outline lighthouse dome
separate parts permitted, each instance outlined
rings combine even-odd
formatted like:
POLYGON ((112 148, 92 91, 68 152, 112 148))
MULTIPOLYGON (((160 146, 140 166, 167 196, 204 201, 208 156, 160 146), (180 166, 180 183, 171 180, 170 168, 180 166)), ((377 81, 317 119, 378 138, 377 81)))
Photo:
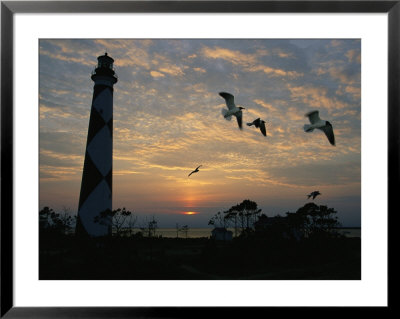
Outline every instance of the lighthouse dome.
POLYGON ((113 66, 114 59, 109 56, 106 51, 104 55, 97 57, 98 63, 95 69, 92 73, 91 77, 93 81, 100 83, 100 82, 104 84, 104 82, 105 82, 109 83, 107 85, 111 86, 117 82, 117 76, 115 73, 113 66))
POLYGON ((98 57, 98 67, 101 68, 106 68, 113 69, 113 65, 114 59, 113 59, 109 56, 108 56, 107 52, 103 55, 98 57))

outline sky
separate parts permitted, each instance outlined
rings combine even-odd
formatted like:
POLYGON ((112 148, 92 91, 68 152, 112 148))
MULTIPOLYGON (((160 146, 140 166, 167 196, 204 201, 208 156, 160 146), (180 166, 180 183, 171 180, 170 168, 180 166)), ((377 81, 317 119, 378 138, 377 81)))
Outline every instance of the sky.
POLYGON ((126 207, 144 223, 154 216, 161 228, 187 224, 191 228, 206 227, 211 217, 246 199, 254 200, 268 217, 295 211, 309 202, 306 195, 317 189, 322 193, 313 202, 334 208, 343 226, 361 226, 361 42, 357 39, 143 39, 41 39, 39 43, 39 147, 40 153, 39 206, 49 206, 57 211, 77 212, 94 82, 90 78, 98 57, 106 52, 113 58, 118 80, 114 87, 113 176, 113 208, 126 207), (318 110, 321 118, 332 123, 337 146, 330 145, 323 131, 305 132, 302 127, 310 121, 304 115, 311 110, 318 110), (220 111, 227 107, 220 91, 234 94, 236 104, 243 107, 243 130, 239 130, 235 120, 226 121, 220 111), (257 129, 245 124, 259 117, 266 121, 267 138, 257 129), (188 177, 189 173, 200 165, 199 172, 188 177))

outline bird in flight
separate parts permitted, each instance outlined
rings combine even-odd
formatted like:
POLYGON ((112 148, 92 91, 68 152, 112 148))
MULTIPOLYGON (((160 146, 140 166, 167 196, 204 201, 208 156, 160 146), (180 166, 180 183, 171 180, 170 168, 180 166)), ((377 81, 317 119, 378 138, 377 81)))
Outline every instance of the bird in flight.
POLYGON ((199 168, 203 165, 200 165, 187 176, 189 177, 190 176, 194 173, 199 172, 199 168))
POLYGON ((219 95, 225 99, 226 104, 228 108, 228 110, 224 108, 222 110, 222 114, 226 120, 231 120, 232 116, 236 117, 239 128, 242 129, 242 109, 246 109, 243 107, 237 107, 234 102, 234 96, 229 93, 224 92, 220 92, 219 95))
POLYGON ((266 132, 265 121, 260 119, 261 118, 257 118, 257 119, 250 123, 247 123, 248 126, 252 126, 253 124, 256 128, 260 128, 261 133, 265 136, 267 136, 266 132))
POLYGON ((307 195, 308 197, 309 200, 311 196, 313 200, 314 200, 316 196, 320 195, 322 194, 318 191, 314 191, 307 195))
POLYGON ((323 131, 327 137, 331 145, 335 146, 335 139, 334 135, 333 128, 330 122, 323 120, 320 119, 319 115, 319 111, 311 111, 304 115, 309 118, 311 124, 305 124, 304 127, 304 131, 307 132, 312 132, 315 128, 319 129, 323 131))

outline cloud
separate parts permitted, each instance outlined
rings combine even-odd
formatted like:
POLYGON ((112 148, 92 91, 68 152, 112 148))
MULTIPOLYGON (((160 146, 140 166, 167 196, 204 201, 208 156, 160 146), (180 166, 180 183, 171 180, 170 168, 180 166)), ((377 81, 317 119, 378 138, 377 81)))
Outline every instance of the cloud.
POLYGON ((184 75, 184 72, 183 72, 181 67, 174 65, 170 65, 163 67, 159 68, 159 71, 166 73, 170 75, 176 76, 180 76, 184 75))
POLYGON ((241 52, 236 50, 232 50, 225 48, 217 47, 215 48, 203 47, 202 51, 202 55, 207 58, 218 59, 222 59, 227 61, 235 65, 248 66, 254 65, 257 61, 256 56, 251 54, 245 54, 241 52))
POLYGON ((291 99, 300 101, 305 104, 309 108, 320 108, 330 110, 330 111, 349 107, 349 104, 344 101, 341 101, 338 97, 332 96, 334 97, 328 97, 328 89, 324 87, 302 86, 293 86, 289 83, 287 87, 291 94, 291 99))
POLYGON ((354 68, 346 67, 342 66, 344 67, 332 67, 328 69, 328 73, 335 79, 337 79, 343 84, 352 85, 360 83, 360 75, 359 68, 354 68))
POLYGON ((254 99, 253 101, 257 104, 261 105, 264 108, 269 112, 275 113, 279 112, 279 109, 271 104, 264 101, 260 99, 254 99))
POLYGON ((72 180, 76 180, 77 178, 81 178, 82 169, 83 165, 83 155, 65 154, 41 148, 40 151, 40 156, 39 160, 40 164, 40 177, 41 181, 57 180, 59 181, 72 180))
POLYGON ((344 191, 359 183, 360 149, 360 66, 357 55, 361 43, 347 40, 333 47, 328 40, 311 40, 297 46, 298 40, 178 40, 54 40, 40 42, 40 171, 42 190, 49 194, 62 189, 67 182, 75 182, 75 204, 78 199, 93 87, 90 72, 98 56, 106 49, 114 59, 119 80, 114 89, 113 181, 115 202, 143 211, 184 204, 190 199, 198 205, 229 207, 246 195, 259 202, 275 201, 283 207, 288 200, 281 200, 322 180, 324 187, 344 191), (235 95, 235 102, 246 107, 243 114, 245 123, 260 117, 267 121, 267 137, 262 136, 258 129, 246 126, 240 131, 235 120, 227 121, 221 116, 221 108, 226 108, 225 102, 217 93, 224 90, 235 95), (320 109, 321 117, 333 121, 338 146, 333 149, 322 132, 305 133, 302 126, 309 121, 303 115, 312 108, 320 109), (186 178, 189 171, 202 163, 202 171, 192 179, 186 178), (75 60, 66 59, 75 52, 75 60))
POLYGON ((359 87, 352 86, 348 85, 350 86, 346 86, 344 90, 345 92, 351 95, 354 100, 360 101, 361 95, 361 88, 359 87))
POLYGON ((166 76, 162 73, 157 71, 151 71, 150 73, 152 77, 158 78, 159 77, 164 77, 166 76))
POLYGON ((80 156, 84 154, 84 150, 86 139, 86 132, 75 132, 67 131, 63 132, 54 130, 55 131, 48 132, 41 130, 39 135, 40 143, 40 152, 44 152, 47 150, 51 153, 69 157, 74 156, 80 156))
POLYGON ((206 58, 219 59, 225 60, 235 65, 243 67, 244 71, 251 72, 263 72, 266 74, 273 76, 294 78, 302 76, 303 74, 299 72, 293 71, 287 71, 280 68, 276 68, 266 65, 262 64, 259 59, 263 56, 269 54, 267 50, 258 50, 256 53, 250 54, 243 53, 237 50, 231 50, 224 48, 218 47, 214 48, 204 47, 203 46, 202 53, 206 58))
POLYGON ((338 47, 342 45, 343 43, 342 41, 338 40, 334 39, 336 40, 331 40, 330 45, 332 47, 338 47))
POLYGON ((70 55, 69 57, 68 55, 61 53, 55 53, 44 50, 42 50, 41 53, 42 56, 46 56, 52 59, 58 60, 69 63, 74 64, 79 64, 89 66, 93 66, 93 64, 83 57, 75 57, 70 55))
POLYGON ((331 160, 323 163, 299 164, 295 166, 277 168, 272 171, 272 176, 280 180, 289 184, 316 187, 326 187, 334 185, 340 185, 351 184, 355 181, 360 181, 361 175, 361 169, 358 162, 348 163, 336 163, 331 160))
POLYGON ((55 152, 43 149, 40 152, 40 163, 48 167, 64 167, 75 168, 79 166, 80 170, 82 168, 83 158, 83 156, 77 155, 62 154, 55 152))
POLYGON ((350 49, 352 50, 348 50, 345 54, 349 61, 350 62, 362 63, 361 62, 361 55, 359 49, 350 49))
POLYGON ((201 73, 206 73, 207 72, 204 68, 198 67, 193 68, 194 71, 201 73))
POLYGON ((152 66, 151 56, 149 53, 149 49, 154 42, 150 40, 133 40, 129 41, 123 40, 110 40, 100 39, 93 42, 100 48, 102 47, 104 51, 108 51, 110 55, 114 57, 116 64, 118 68, 130 67, 137 68, 143 68, 149 70, 152 66))
POLYGON ((273 53, 280 57, 281 58, 294 58, 294 54, 292 52, 288 52, 282 49, 278 48, 274 49, 273 48, 273 53))
POLYGON ((262 71, 263 72, 269 75, 276 76, 294 78, 300 77, 304 75, 305 74, 294 71, 286 71, 282 69, 273 68, 268 66, 261 65, 257 65, 257 66, 249 68, 249 71, 254 72, 262 71))

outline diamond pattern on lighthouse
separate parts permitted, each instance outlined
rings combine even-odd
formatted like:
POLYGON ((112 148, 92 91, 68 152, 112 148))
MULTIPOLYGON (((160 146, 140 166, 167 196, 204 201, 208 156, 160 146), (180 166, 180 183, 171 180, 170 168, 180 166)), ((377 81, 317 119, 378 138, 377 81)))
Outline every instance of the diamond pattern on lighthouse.
POLYGON ((99 62, 97 67, 92 75, 92 80, 95 82, 88 131, 85 158, 82 179, 76 231, 78 235, 84 234, 93 237, 109 235, 110 231, 111 219, 100 215, 104 212, 112 210, 112 157, 113 135, 112 131, 113 125, 113 85, 118 81, 112 68, 112 62, 115 61, 106 54, 103 56, 98 57, 99 62))
POLYGON ((112 107, 113 98, 112 89, 108 87, 102 86, 103 88, 94 98, 93 102, 93 106, 102 116, 105 122, 108 122, 112 116, 112 112, 113 112, 112 108, 108 107, 111 105, 112 107))
POLYGON ((92 139, 90 143, 87 147, 87 151, 96 167, 100 171, 103 176, 106 176, 110 169, 112 165, 112 136, 110 136, 110 132, 108 126, 104 125, 92 139))
POLYGON ((91 112, 88 134, 84 168, 79 205, 79 213, 80 221, 85 230, 92 236, 102 236, 107 235, 109 228, 109 220, 102 220, 96 219, 102 212, 108 209, 111 210, 112 196, 112 187, 110 174, 112 176, 112 131, 110 131, 110 122, 112 122, 112 93, 109 87, 101 86, 95 86, 95 92, 91 112))
POLYGON ((86 200, 83 204, 80 209, 80 218, 81 222, 86 230, 90 232, 90 235, 95 236, 104 236, 108 234, 109 228, 109 220, 105 219, 100 219, 96 221, 96 217, 98 217, 101 212, 107 209, 111 210, 112 209, 110 200, 111 192, 107 182, 103 179, 91 192, 86 200))
POLYGON ((90 154, 86 153, 83 173, 79 205, 79 210, 82 205, 86 200, 90 194, 104 178, 91 159, 90 154))
POLYGON ((90 120, 89 126, 87 143, 89 144, 93 138, 98 132, 100 130, 104 127, 105 123, 104 119, 103 118, 99 112, 93 107, 92 106, 90 120))

